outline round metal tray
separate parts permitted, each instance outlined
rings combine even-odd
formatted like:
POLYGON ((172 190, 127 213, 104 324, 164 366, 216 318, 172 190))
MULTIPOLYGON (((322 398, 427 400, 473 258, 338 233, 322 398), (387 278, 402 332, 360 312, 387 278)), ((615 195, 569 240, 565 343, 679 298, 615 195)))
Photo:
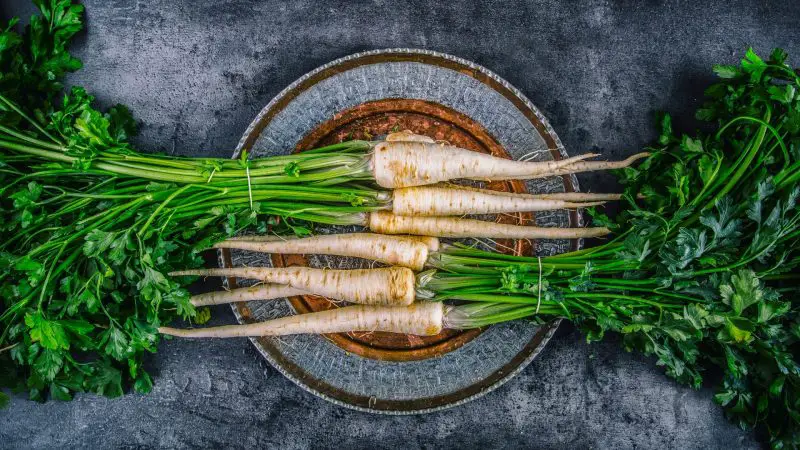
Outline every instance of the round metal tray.
MULTIPOLYGON (((233 157, 246 148, 255 157, 279 154, 290 149, 298 151, 347 139, 366 139, 398 130, 409 130, 473 150, 516 159, 552 160, 567 156, 558 138, 541 113, 517 90, 485 68, 459 58, 425 50, 393 49, 359 53, 334 61, 303 76, 277 95, 256 117, 243 136, 233 157)), ((559 323, 553 322, 540 327, 522 320, 478 330, 448 331, 430 338, 382 333, 358 333, 252 338, 259 352, 280 372, 307 391, 339 405, 365 411, 390 414, 408 414, 429 412, 455 406, 486 394, 509 379, 529 364, 551 337, 559 323)), ((250 302, 233 305, 234 314, 241 323, 251 323, 295 313, 303 313, 338 307, 325 299, 310 295, 280 301, 250 302)), ((368 263, 347 258, 293 255, 269 256, 248 252, 220 251, 221 266, 277 266, 299 264, 320 267, 357 267, 368 263)), ((573 175, 526 182, 489 183, 487 188, 517 192, 552 192, 577 191, 577 181, 573 175)), ((581 217, 573 212, 554 211, 541 213, 499 216, 498 221, 545 226, 582 226, 581 217)), ((580 241, 498 241, 496 248, 519 254, 552 254, 580 247, 580 241)), ((236 279, 227 279, 228 287, 236 286, 236 279)), ((330 231, 353 231, 340 228, 330 231)))

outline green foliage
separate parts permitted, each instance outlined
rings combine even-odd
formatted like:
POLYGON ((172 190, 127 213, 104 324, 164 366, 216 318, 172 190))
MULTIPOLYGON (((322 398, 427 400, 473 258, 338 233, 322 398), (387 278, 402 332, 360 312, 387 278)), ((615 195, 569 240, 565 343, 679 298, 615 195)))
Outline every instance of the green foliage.
MULTIPOLYGON (((645 169, 623 174, 627 197, 645 196, 635 207, 617 217, 617 227, 630 233, 618 253, 635 264, 625 272, 625 279, 651 280, 652 292, 643 295, 620 283, 614 290, 658 302, 660 308, 637 308, 635 315, 618 317, 629 325, 617 330, 625 335, 626 347, 655 355, 670 376, 699 387, 707 365, 720 364, 725 373, 715 400, 725 407, 729 417, 743 426, 762 425, 770 435, 773 448, 794 447, 800 444, 800 374, 797 363, 798 309, 792 302, 798 287, 795 274, 800 264, 800 212, 796 207, 800 166, 797 153, 783 152, 800 137, 795 122, 800 106, 796 93, 800 80, 797 71, 786 65, 787 55, 779 48, 765 61, 749 48, 739 66, 714 66, 714 71, 722 80, 705 91, 709 99, 697 113, 697 118, 716 123, 716 130, 704 136, 676 135, 665 115, 661 120, 661 134, 645 169)), ((603 258, 590 258, 598 272, 602 274, 603 258)))
MULTIPOLYGON (((709 133, 679 134, 667 113, 657 117, 658 138, 648 149, 652 155, 637 167, 618 171, 628 208, 613 219, 593 212, 594 220, 616 231, 620 237, 593 250, 542 258, 541 263, 551 271, 545 276, 549 295, 544 297, 521 288, 537 281, 539 260, 507 262, 491 253, 460 249, 457 254, 471 256, 475 266, 448 265, 447 284, 429 283, 442 297, 494 301, 480 293, 506 294, 520 305, 515 317, 534 314, 562 316, 575 322, 591 342, 610 332, 621 333, 626 348, 652 355, 669 376, 698 388, 705 382, 717 384, 716 402, 723 406, 729 419, 744 427, 761 427, 775 449, 800 447, 800 309, 796 301, 800 268, 800 208, 796 207, 800 191, 800 74, 786 64, 787 54, 778 48, 765 61, 750 48, 739 65, 713 66, 721 81, 706 89, 707 100, 695 117, 710 122, 709 133), (481 279, 473 276, 476 267, 497 267, 495 275, 483 268, 481 279)), ((499 316, 479 318, 490 323, 504 320, 499 316)))
POLYGON ((81 67, 81 62, 68 53, 67 47, 71 39, 82 27, 83 6, 74 4, 69 0, 35 0, 35 4, 39 8, 41 15, 33 15, 24 35, 20 35, 15 32, 16 19, 12 20, 0 35, 0 90, 8 97, 16 101, 39 116, 46 113, 52 108, 56 96, 63 87, 61 80, 66 73, 75 71, 81 67))
MULTIPOLYGON (((265 233, 269 228, 303 234, 312 232, 306 220, 335 224, 356 224, 361 212, 371 210, 379 203, 376 191, 350 184, 348 176, 363 177, 356 169, 367 149, 361 142, 350 148, 344 142, 342 155, 332 152, 251 161, 243 151, 241 160, 183 158, 139 153, 126 140, 136 132, 136 123, 129 109, 119 104, 105 111, 93 107, 94 98, 81 86, 62 93, 62 77, 81 66, 67 51, 68 42, 82 27, 83 7, 68 0, 37 0, 41 15, 34 16, 25 32, 19 35, 16 19, 0 29, 0 251, 0 387, 28 392, 32 399, 70 400, 75 392, 90 392, 115 397, 131 387, 138 393, 150 392, 153 382, 142 366, 145 354, 156 351, 160 338, 157 327, 178 318, 203 323, 210 319, 210 309, 196 311, 183 284, 193 279, 168 277, 170 271, 201 266, 200 252, 220 240, 248 228, 265 233), (304 187, 304 178, 326 179, 326 170, 333 170, 336 187, 304 187)), ((7 395, 1 394, 0 403, 7 403, 7 395)))

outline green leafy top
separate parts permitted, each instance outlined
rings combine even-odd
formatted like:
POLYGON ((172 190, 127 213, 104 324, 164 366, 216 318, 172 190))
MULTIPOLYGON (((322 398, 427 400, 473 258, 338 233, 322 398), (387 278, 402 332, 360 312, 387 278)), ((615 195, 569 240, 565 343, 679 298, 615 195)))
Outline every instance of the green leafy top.
POLYGON ((658 116, 659 137, 647 150, 652 154, 640 166, 619 171, 627 208, 613 219, 593 210, 594 220, 618 233, 613 240, 598 247, 541 259, 547 285, 547 296, 526 289, 539 282, 539 260, 521 257, 512 259, 472 249, 451 249, 437 259, 448 272, 435 275, 426 286, 439 298, 521 305, 513 311, 484 308, 476 323, 483 324, 529 315, 556 315, 575 321, 590 340, 601 339, 608 330, 622 333, 626 348, 655 356, 668 375, 698 388, 706 377, 719 387, 715 400, 725 407, 728 416, 742 426, 761 426, 774 448, 800 447, 800 307, 795 303, 800 269, 800 135, 800 75, 787 64, 787 54, 778 48, 765 61, 750 48, 739 65, 713 67, 721 79, 706 90, 708 98, 696 118, 709 122, 704 133, 678 134, 668 113, 658 116))
POLYGON ((83 27, 82 18, 84 7, 67 0, 34 0, 35 4, 39 9, 41 15, 33 15, 24 35, 17 34, 14 30, 17 20, 13 19, 0 35, 0 89, 5 95, 23 106, 29 111, 33 111, 37 117, 42 117, 52 109, 55 99, 63 87, 61 80, 65 74, 81 68, 81 62, 69 54, 67 48, 71 40, 83 27))
MULTIPOLYGON (((24 34, 17 34, 17 20, 0 29, 0 257, 0 387, 29 391, 30 398, 67 400, 76 392, 88 391, 109 396, 122 395, 126 385, 145 393, 153 384, 142 363, 145 354, 157 350, 159 324, 180 318, 200 322, 210 319, 207 308, 198 315, 183 284, 192 279, 167 277, 169 271, 201 266, 200 252, 226 237, 246 229, 307 234, 314 229, 303 221, 349 225, 362 222, 362 214, 385 203, 384 194, 350 180, 365 180, 368 171, 363 161, 370 144, 359 141, 336 144, 305 154, 250 160, 244 151, 240 160, 209 158, 186 158, 138 153, 127 140, 136 132, 136 123, 129 110, 120 104, 102 112, 92 105, 94 98, 81 86, 62 93, 62 76, 81 66, 67 51, 68 42, 81 28, 83 7, 66 0, 36 1, 41 14, 34 16, 24 34), (303 182, 325 180, 326 186, 307 186, 303 182)), ((0 405, 6 403, 7 395, 1 394, 0 405)))

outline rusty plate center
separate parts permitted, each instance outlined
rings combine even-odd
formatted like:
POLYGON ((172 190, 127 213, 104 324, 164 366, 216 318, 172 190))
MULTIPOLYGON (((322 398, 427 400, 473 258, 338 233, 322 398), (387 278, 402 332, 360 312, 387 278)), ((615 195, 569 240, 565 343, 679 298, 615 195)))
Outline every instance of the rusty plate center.
MULTIPOLYGON (((403 99, 385 99, 361 104, 341 112, 312 131, 297 144, 295 152, 353 139, 371 140, 375 137, 395 131, 409 130, 463 148, 502 157, 509 158, 505 150, 483 127, 466 116, 452 109, 430 101, 403 99)), ((435 336, 424 337, 380 332, 328 334, 327 338, 346 351, 368 358, 392 361, 419 360, 436 357, 456 349, 478 336, 483 329, 465 330, 446 330, 435 336)), ((290 302, 299 314, 331 309, 339 306, 322 297, 311 295, 290 297, 290 302)), ((275 267, 294 265, 308 265, 308 260, 302 255, 272 255, 272 262, 275 267)), ((506 182, 487 183, 487 188, 507 192, 527 192, 522 182, 506 182)), ((509 253, 523 254, 530 252, 531 243, 524 241, 499 242, 498 248, 507 248, 509 253)), ((505 223, 522 224, 532 222, 533 214, 498 215, 497 220, 505 223)))

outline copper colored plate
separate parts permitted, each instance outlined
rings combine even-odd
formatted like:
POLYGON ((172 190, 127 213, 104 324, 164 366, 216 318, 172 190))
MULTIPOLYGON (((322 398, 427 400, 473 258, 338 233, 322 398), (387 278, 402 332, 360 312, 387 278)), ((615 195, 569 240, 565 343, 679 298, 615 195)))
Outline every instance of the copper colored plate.
MULTIPOLYGON (((439 370, 461 365, 458 355, 466 351, 472 362, 477 349, 495 329, 460 332, 449 331, 436 336, 423 338, 379 333, 365 334, 339 334, 326 336, 327 340, 347 352, 347 358, 332 352, 330 364, 345 365, 334 375, 310 366, 319 363, 299 355, 294 346, 287 348, 272 338, 252 339, 257 348, 272 365, 302 388, 336 404, 366 411, 400 414, 428 412, 457 405, 485 394, 509 379, 530 362, 547 342, 557 326, 555 322, 538 328, 505 360, 492 362, 493 371, 455 388, 447 380, 416 397, 402 391, 410 387, 385 382, 371 387, 368 379, 356 381, 358 388, 342 383, 341 376, 361 376, 362 370, 408 371, 411 377, 432 373, 424 367, 438 367, 428 361, 448 361, 439 370), (352 364, 354 372, 341 372, 352 364), (374 391, 385 394, 367 394, 374 391)), ((396 49, 363 53, 340 59, 307 74, 278 95, 255 119, 241 140, 237 153, 243 149, 256 149, 264 130, 270 129, 267 147, 293 139, 294 122, 285 118, 297 103, 313 109, 306 94, 340 75, 371 65, 421 64, 457 72, 478 82, 501 95, 541 138, 554 160, 566 156, 557 137, 544 118, 522 94, 486 69, 461 59, 428 51, 396 49), (281 127, 272 125, 281 121, 281 127)), ((449 102, 390 95, 337 109, 292 142, 298 151, 351 138, 368 138, 399 130, 409 130, 473 150, 505 157, 510 156, 490 131, 479 122, 444 104, 449 102)), ((311 296, 291 298, 292 309, 300 313, 335 307, 326 300, 311 296)), ((247 303, 235 305, 234 311, 242 324, 263 319, 263 314, 247 303)), ((526 183, 515 181, 489 184, 490 189, 525 193, 526 183)), ((308 264, 302 255, 285 255, 272 259, 272 264, 308 264)), ((531 254, 533 246, 528 241, 504 242, 518 254, 531 254)), ((520 224, 531 223, 535 218, 529 215, 502 216, 503 221, 520 224)), ((562 190, 576 191, 577 183, 574 177, 564 177, 562 190)), ((330 352, 313 340, 298 340, 303 345, 313 345, 317 352, 330 352)), ((582 226, 579 216, 571 212, 567 219, 569 226, 582 226)), ((229 251, 222 251, 221 263, 226 266, 234 265, 229 251)), ((458 368, 460 374, 470 373, 470 366, 458 368)), ((308 120, 294 108, 296 120, 308 120)), ((349 92, 346 83, 335 94, 349 92)), ((576 240, 567 247, 574 249, 580 245, 576 240)), ((228 280, 230 287, 235 286, 235 280, 228 280)), ((382 80, 391 86, 392 80, 382 80)))

